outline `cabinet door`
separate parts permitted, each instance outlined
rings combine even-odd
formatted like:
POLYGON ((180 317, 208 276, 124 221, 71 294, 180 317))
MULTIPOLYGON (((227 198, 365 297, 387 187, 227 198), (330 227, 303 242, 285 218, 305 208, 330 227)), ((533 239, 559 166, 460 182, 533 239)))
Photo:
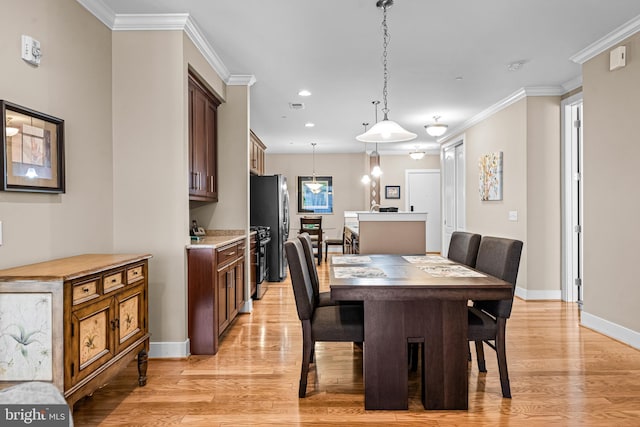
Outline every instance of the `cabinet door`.
POLYGON ((226 267, 218 271, 217 288, 217 302, 218 330, 220 335, 229 323, 229 316, 227 300, 227 292, 229 277, 229 267, 226 267))
POLYGON ((114 331, 116 330, 115 305, 113 297, 80 306, 72 311, 69 342, 71 343, 69 355, 65 353, 65 360, 67 364, 69 385, 73 385, 89 375, 109 360, 116 354, 114 338, 114 331))
POLYGON ((216 105, 210 100, 208 100, 206 110, 205 122, 206 132, 206 182, 204 183, 205 193, 206 197, 217 202, 218 197, 217 188, 217 138, 216 134, 217 120, 217 116, 216 105))
POLYGON ((235 302, 236 276, 236 271, 237 261, 228 266, 227 279, 227 305, 228 321, 229 323, 233 320, 237 313, 237 308, 235 302))
POLYGON ((241 308, 244 302, 245 284, 245 260, 243 256, 236 262, 235 269, 235 285, 234 306, 236 315, 241 308))
POLYGON ((145 287, 144 282, 140 284, 124 290, 115 295, 115 314, 116 328, 114 331, 115 337, 116 353, 132 344, 137 340, 146 334, 147 329, 146 308, 147 305, 145 287))

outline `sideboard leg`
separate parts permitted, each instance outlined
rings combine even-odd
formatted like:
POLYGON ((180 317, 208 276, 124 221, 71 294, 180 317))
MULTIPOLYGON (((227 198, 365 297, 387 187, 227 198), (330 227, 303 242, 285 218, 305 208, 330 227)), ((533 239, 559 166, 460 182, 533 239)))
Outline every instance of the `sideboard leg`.
POLYGON ((145 386, 147 381, 147 374, 148 356, 147 351, 143 348, 138 354, 137 358, 138 360, 139 384, 139 386, 145 386))

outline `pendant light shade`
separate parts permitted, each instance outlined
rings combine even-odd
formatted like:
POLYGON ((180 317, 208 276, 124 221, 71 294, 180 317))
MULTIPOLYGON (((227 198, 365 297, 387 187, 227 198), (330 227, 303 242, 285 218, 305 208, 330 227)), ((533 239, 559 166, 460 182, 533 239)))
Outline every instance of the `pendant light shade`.
POLYGON ((409 154, 412 159, 415 160, 420 160, 424 157, 426 153, 423 151, 414 151, 409 154))
POLYGON ((317 194, 320 192, 324 184, 321 183, 316 181, 315 162, 315 149, 316 143, 311 143, 311 144, 313 148, 313 166, 312 181, 308 182, 304 184, 312 193, 317 194))
POLYGON ((356 137, 357 140, 363 142, 381 143, 400 142, 409 141, 415 139, 417 135, 404 129, 397 123, 388 119, 388 114, 389 110, 387 105, 388 85, 388 80, 389 76, 387 60, 388 55, 387 50, 390 38, 387 22, 387 9, 393 5, 393 0, 378 0, 375 5, 383 11, 383 19, 382 23, 383 35, 383 57, 382 55, 384 73, 383 86, 383 102, 384 106, 382 110, 384 114, 384 118, 381 122, 377 122, 370 130, 356 137))
POLYGON ((436 137, 438 137, 442 135, 447 131, 448 125, 440 123, 438 123, 440 116, 434 116, 434 121, 435 123, 431 125, 425 125, 426 132, 431 136, 436 137))

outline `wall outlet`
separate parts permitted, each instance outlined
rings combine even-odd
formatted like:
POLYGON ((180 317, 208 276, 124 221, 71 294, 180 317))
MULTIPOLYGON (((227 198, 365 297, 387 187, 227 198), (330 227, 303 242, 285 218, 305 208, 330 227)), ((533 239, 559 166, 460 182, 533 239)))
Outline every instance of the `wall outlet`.
POLYGON ((518 221, 518 211, 509 211, 508 216, 509 221, 518 221))

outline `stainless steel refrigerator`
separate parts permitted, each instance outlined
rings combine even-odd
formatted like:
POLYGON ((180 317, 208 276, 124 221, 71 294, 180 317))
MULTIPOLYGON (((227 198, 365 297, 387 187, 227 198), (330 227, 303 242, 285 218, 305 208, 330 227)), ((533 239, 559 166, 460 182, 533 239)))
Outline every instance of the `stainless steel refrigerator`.
POLYGON ((274 282, 285 280, 287 273, 287 265, 284 253, 284 243, 289 237, 289 198, 286 178, 282 175, 267 175, 259 176, 251 175, 250 182, 250 226, 270 226, 271 239, 267 247, 267 262, 268 268, 267 281, 274 282))

